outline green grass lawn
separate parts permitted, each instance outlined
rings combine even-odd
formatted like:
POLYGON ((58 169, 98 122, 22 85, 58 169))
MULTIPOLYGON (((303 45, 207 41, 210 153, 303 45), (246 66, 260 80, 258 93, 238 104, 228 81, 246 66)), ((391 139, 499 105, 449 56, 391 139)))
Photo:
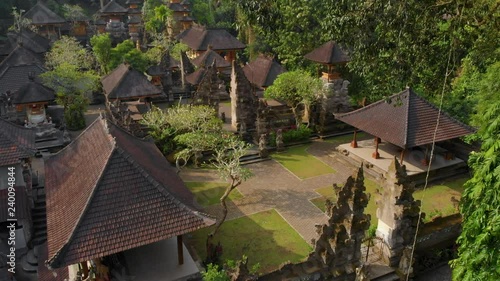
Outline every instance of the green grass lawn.
MULTIPOLYGON (((464 189, 463 185, 469 178, 459 178, 457 179, 449 180, 437 185, 430 186, 427 188, 422 206, 422 211, 426 213, 426 217, 425 221, 429 221, 433 217, 437 215, 446 216, 456 213, 456 211, 451 200, 451 196, 459 200, 464 189)), ((371 225, 377 225, 376 211, 377 207, 376 202, 377 195, 374 191, 379 187, 375 182, 365 178, 365 185, 367 189, 367 193, 372 194, 365 212, 371 215, 371 225)), ((325 203, 328 198, 333 202, 335 202, 335 194, 332 186, 328 186, 314 190, 322 196, 311 200, 312 203, 324 212, 325 212, 325 203)), ((423 190, 417 190, 414 194, 414 198, 421 201, 423 190)))
POLYGON ((335 173, 335 170, 326 164, 316 158, 312 155, 307 152, 307 148, 311 145, 301 145, 287 148, 285 152, 279 153, 273 153, 271 157, 277 161, 294 174, 301 179, 304 179, 317 176, 326 174, 335 173))
MULTIPOLYGON (((228 183, 212 182, 186 182, 187 187, 191 190, 199 204, 204 207, 216 204, 218 204, 221 196, 223 195, 228 183)), ((231 200, 235 200, 240 199, 244 196, 236 189, 235 189, 230 193, 229 198, 231 200)))
MULTIPOLYGON (((466 177, 459 178, 445 181, 440 184, 431 186, 428 187, 425 192, 425 196, 422 205, 422 209, 426 214, 426 222, 436 215, 447 216, 456 213, 457 211, 452 202, 450 197, 455 197, 455 199, 459 200, 464 189, 463 184, 469 179, 466 177)), ((414 194, 414 198, 417 200, 421 200, 424 193, 423 190, 417 190, 414 194)))
MULTIPOLYGON (((283 263, 287 261, 296 262, 303 260, 309 253, 312 249, 288 223, 274 210, 270 210, 248 216, 224 222, 221 228, 215 238, 214 243, 221 242, 223 250, 222 260, 239 260, 245 254, 249 259, 249 268, 258 263, 260 266, 259 273, 266 273, 275 270, 283 263)), ((196 231, 192 234, 191 241, 194 246, 196 251, 201 259, 206 259, 206 239, 209 232, 212 231, 212 227, 196 231)))
MULTIPOLYGON (((377 183, 371 180, 365 178, 365 185, 367 193, 371 194, 371 196, 367 206, 364 212, 371 215, 371 225, 377 225, 376 211, 377 207, 376 205, 377 195, 375 191, 378 187, 377 183)), ((311 202, 321 210, 325 213, 326 209, 325 204, 327 199, 329 199, 335 203, 336 198, 334 190, 332 186, 328 186, 314 190, 322 196, 311 200, 311 202)))

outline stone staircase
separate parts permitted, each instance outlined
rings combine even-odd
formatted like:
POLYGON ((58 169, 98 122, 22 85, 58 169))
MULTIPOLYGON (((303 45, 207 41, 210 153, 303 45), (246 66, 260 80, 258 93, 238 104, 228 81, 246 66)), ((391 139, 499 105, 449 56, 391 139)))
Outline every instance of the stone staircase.
POLYGON ((34 246, 43 244, 47 239, 47 230, 46 207, 46 200, 45 193, 43 188, 39 188, 37 191, 37 195, 34 203, 34 207, 32 211, 33 233, 32 245, 34 246))

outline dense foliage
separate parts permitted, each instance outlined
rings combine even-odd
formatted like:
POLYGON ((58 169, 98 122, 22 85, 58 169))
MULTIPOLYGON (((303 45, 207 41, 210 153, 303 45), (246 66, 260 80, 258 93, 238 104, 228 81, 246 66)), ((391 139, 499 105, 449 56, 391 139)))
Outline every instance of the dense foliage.
MULTIPOLYGON (((300 125, 295 129, 286 131, 282 133, 283 141, 284 144, 289 144, 294 142, 305 141, 309 140, 311 136, 313 130, 309 128, 304 125, 300 125)), ((276 134, 277 133, 273 132, 270 135, 270 141, 269 141, 271 146, 276 146, 276 134)))
POLYGON ((55 90, 57 95, 56 102, 64 107, 64 120, 68 129, 77 130, 84 128, 86 124, 85 123, 84 113, 89 103, 92 92, 98 88, 99 77, 91 71, 83 71, 70 63, 62 63, 52 70, 40 75, 45 85, 55 90))
POLYGON ((496 62, 488 68, 486 73, 479 80, 479 92, 481 98, 476 109, 478 113, 473 121, 480 126, 478 137, 482 142, 481 151, 471 155, 469 163, 474 173, 473 178, 466 183, 461 203, 460 210, 463 216, 462 232, 457 241, 459 245, 459 257, 452 262, 454 280, 463 280, 467 281, 478 280, 500 280, 500 234, 500 107, 500 62, 496 62))
POLYGON ((126 40, 118 44, 113 49, 111 39, 108 34, 102 34, 100 35, 94 35, 90 40, 93 52, 103 74, 107 74, 122 63, 128 63, 135 69, 139 71, 144 72, 151 64, 149 57, 144 53, 137 49, 132 40, 126 40))
POLYGON ((291 71, 280 74, 271 86, 265 90, 265 97, 279 100, 285 102, 292 110, 295 117, 297 126, 301 124, 303 120, 309 121, 309 108, 317 99, 318 94, 322 89, 322 83, 318 78, 314 78, 304 71, 296 70, 298 71, 291 71), (299 106, 304 106, 304 115, 301 115, 299 111, 299 106))
POLYGON ((86 70, 92 69, 94 66, 94 56, 87 50, 83 48, 77 40, 73 37, 64 36, 58 40, 54 43, 50 51, 46 54, 46 58, 45 65, 50 69, 54 69, 65 63, 78 67, 79 69, 86 70))

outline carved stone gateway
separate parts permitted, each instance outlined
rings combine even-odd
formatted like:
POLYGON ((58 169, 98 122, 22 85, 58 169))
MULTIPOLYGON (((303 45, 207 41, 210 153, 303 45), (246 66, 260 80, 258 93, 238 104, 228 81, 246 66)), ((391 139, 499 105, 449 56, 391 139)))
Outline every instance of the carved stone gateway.
POLYGON ((361 254, 361 245, 370 224, 370 215, 364 214, 364 210, 368 203, 369 199, 369 195, 365 193, 363 170, 362 165, 354 177, 349 177, 343 187, 333 186, 336 192, 337 202, 334 204, 327 200, 326 213, 329 218, 327 225, 317 226, 317 230, 319 237, 315 244, 315 249, 309 256, 308 261, 319 263, 334 277, 342 275, 350 275, 354 276, 356 268, 360 266, 361 254))
POLYGON ((397 267, 401 260, 404 248, 413 244, 413 240, 416 232, 420 209, 420 200, 414 200, 413 196, 414 188, 414 183, 407 180, 407 175, 405 166, 401 166, 395 158, 385 176, 386 178, 380 198, 377 202, 378 207, 377 212, 378 224, 376 236, 382 239, 384 243, 379 247, 385 262, 392 267, 397 267))
POLYGON ((259 105, 258 97, 254 94, 252 86, 246 77, 241 67, 233 61, 232 65, 230 99, 231 97, 231 124, 234 129, 244 126, 247 130, 255 128, 257 117, 257 109, 259 105))

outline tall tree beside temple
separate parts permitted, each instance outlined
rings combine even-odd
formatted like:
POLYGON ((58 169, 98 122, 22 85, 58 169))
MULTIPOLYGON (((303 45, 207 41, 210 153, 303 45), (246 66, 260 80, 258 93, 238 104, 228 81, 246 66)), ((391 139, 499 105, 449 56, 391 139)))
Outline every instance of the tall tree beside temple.
POLYGON ((451 262, 453 269, 453 280, 469 281, 476 280, 482 281, 500 280, 500 231, 500 104, 500 65, 499 61, 490 66, 481 79, 478 93, 481 97, 478 107, 477 119, 474 120, 476 124, 481 125, 477 135, 482 142, 481 151, 470 156, 469 164, 474 172, 474 176, 465 185, 465 189, 461 201, 460 211, 463 217, 462 232, 457 241, 459 245, 458 258, 451 262))
POLYGON ((342 1, 324 1, 322 9, 326 14, 323 24, 323 30, 328 37, 350 47, 351 54, 350 70, 362 76, 366 85, 362 93, 373 100, 401 90, 408 85, 428 96, 436 96, 441 92, 445 75, 450 75, 446 85, 448 90, 453 77, 457 75, 461 61, 473 49, 482 49, 472 59, 484 60, 483 54, 490 55, 499 44, 498 0, 465 1, 416 0, 406 1, 379 1, 346 0, 342 1))

